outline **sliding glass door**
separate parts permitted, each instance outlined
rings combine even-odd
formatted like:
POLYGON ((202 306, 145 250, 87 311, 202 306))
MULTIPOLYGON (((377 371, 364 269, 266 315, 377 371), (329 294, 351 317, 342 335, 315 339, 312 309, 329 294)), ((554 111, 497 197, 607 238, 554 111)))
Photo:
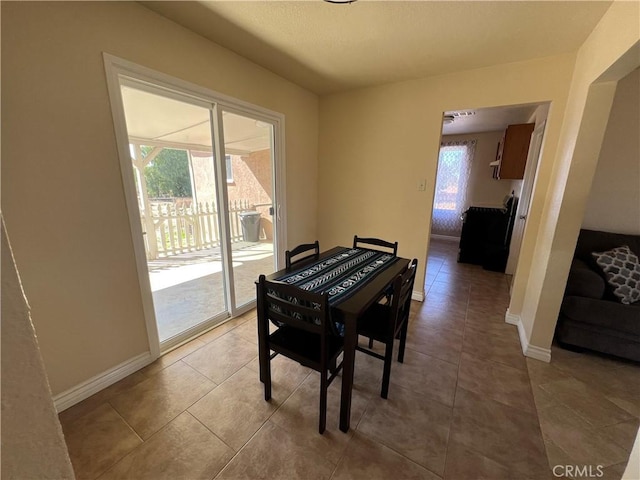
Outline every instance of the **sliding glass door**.
POLYGON ((274 130, 273 124, 245 114, 236 113, 222 108, 222 119, 226 180, 227 203, 230 207, 228 213, 231 241, 230 257, 233 273, 233 281, 232 288, 235 308, 241 308, 254 301, 256 293, 255 282, 259 274, 274 270, 274 244, 275 234, 273 218, 274 209, 273 172, 274 150, 273 146, 274 130))
POLYGON ((133 175, 148 281, 161 349, 166 349, 230 317, 253 307, 255 300, 255 282, 259 274, 274 271, 278 227, 272 219, 276 204, 274 174, 274 139, 276 124, 268 118, 203 100, 125 76, 119 76, 119 83, 131 162, 129 167, 133 175))

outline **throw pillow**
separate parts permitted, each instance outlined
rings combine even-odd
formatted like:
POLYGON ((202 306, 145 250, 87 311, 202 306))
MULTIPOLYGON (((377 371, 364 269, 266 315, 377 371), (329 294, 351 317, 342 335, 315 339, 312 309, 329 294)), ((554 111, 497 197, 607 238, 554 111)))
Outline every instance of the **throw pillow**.
POLYGON ((605 252, 593 252, 592 254, 598 265, 606 275, 607 281, 613 289, 614 295, 620 299, 623 304, 630 304, 640 300, 640 262, 637 255, 632 252, 629 247, 625 245, 605 252))

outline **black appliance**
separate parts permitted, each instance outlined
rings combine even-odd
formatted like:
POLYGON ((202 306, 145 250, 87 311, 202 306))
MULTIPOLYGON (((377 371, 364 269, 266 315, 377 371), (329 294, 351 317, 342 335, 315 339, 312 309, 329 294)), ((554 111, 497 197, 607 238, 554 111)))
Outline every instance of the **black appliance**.
POLYGON ((517 199, 512 191, 511 195, 506 196, 502 208, 492 208, 471 206, 463 215, 463 223, 459 248, 458 262, 482 265, 485 270, 504 272, 508 258, 510 241, 514 223, 517 205, 517 199))

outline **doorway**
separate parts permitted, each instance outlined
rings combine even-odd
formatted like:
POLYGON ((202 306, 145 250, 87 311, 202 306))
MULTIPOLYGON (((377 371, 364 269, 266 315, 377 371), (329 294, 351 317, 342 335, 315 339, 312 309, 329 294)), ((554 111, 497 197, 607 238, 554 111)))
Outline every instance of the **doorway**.
MULTIPOLYGON (((509 274, 517 262, 517 248, 513 248, 514 242, 513 234, 518 212, 523 217, 518 224, 518 231, 523 230, 540 147, 549 104, 527 104, 444 112, 432 216, 431 240, 447 241, 455 245, 459 262, 480 265, 485 269, 509 274), (526 155, 530 141, 530 132, 521 133, 523 154, 520 172, 500 172, 498 165, 507 132, 513 127, 524 129, 525 125, 531 130, 536 129, 538 151, 527 160, 526 155), (514 255, 509 255, 510 248, 514 250, 514 255)), ((519 246, 520 236, 515 243, 519 246)))
POLYGON ((129 75, 116 73, 118 104, 126 137, 118 142, 126 143, 128 156, 122 163, 126 189, 136 250, 141 288, 146 305, 147 323, 158 335, 150 335, 150 342, 157 341, 158 351, 165 351, 230 318, 243 313, 255 306, 255 281, 259 274, 276 270, 281 227, 274 214, 280 207, 276 178, 278 158, 277 138, 281 123, 279 118, 229 101, 203 96, 196 97, 178 86, 151 82, 129 75))

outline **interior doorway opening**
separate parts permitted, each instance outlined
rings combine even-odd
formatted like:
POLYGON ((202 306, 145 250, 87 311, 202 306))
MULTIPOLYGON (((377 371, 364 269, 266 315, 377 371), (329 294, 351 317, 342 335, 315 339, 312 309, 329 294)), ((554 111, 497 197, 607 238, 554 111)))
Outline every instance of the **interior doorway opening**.
MULTIPOLYGON (((431 225, 431 239, 450 242, 458 247, 458 262, 480 265, 485 269, 514 275, 531 195, 543 142, 543 134, 549 109, 549 103, 541 103, 443 112, 443 120, 431 225)), ((425 279, 434 278, 428 267, 425 279)))

